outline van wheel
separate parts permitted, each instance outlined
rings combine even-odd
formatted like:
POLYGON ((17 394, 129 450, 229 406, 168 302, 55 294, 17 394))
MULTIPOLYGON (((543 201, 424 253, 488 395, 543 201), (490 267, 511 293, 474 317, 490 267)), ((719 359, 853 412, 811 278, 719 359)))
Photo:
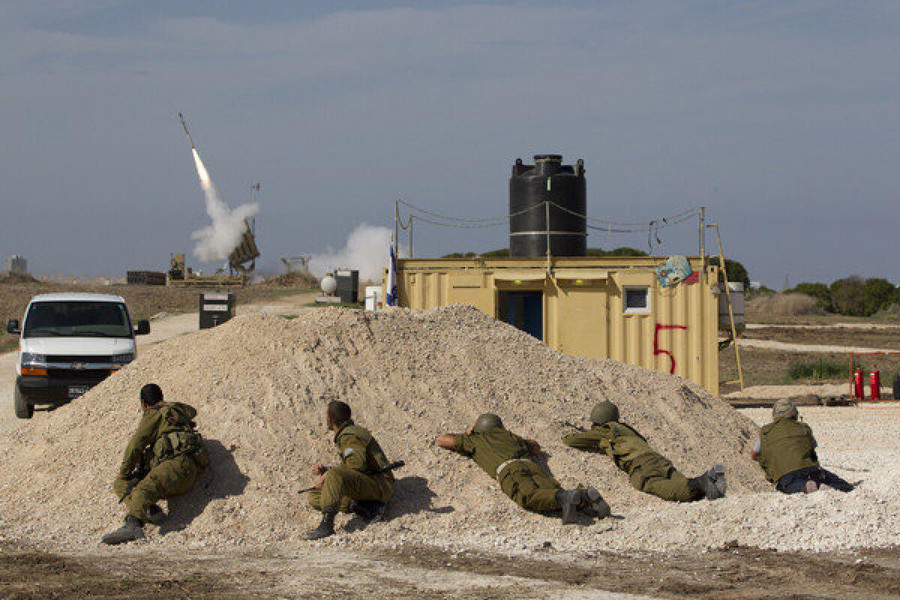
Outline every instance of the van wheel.
POLYGON ((17 385, 14 390, 14 409, 16 417, 22 419, 29 419, 33 417, 34 408, 32 404, 28 403, 19 391, 17 385))

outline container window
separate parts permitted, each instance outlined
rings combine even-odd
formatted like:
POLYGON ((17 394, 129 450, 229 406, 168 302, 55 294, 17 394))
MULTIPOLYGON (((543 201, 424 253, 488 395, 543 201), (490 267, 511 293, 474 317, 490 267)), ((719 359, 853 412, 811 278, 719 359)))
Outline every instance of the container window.
POLYGON ((645 314, 650 312, 649 295, 649 287, 645 286, 638 287, 626 287, 624 290, 624 302, 623 306, 625 314, 645 314))

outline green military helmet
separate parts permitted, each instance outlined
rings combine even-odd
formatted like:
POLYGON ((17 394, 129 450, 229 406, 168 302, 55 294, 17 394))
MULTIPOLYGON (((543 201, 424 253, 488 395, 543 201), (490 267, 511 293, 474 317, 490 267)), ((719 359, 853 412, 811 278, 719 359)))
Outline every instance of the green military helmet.
POLYGON ((796 407, 790 399, 779 399, 773 404, 772 412, 773 420, 777 420, 784 417, 795 419, 798 417, 798 412, 796 407))
POLYGON ((619 411, 617 406, 611 402, 605 401, 597 404, 591 409, 590 418, 593 423, 599 425, 609 422, 619 420, 619 411))
POLYGON ((496 428, 503 428, 503 424, 501 419, 498 415, 491 413, 484 413, 479 416, 474 424, 473 431, 476 433, 483 433, 489 429, 496 428))

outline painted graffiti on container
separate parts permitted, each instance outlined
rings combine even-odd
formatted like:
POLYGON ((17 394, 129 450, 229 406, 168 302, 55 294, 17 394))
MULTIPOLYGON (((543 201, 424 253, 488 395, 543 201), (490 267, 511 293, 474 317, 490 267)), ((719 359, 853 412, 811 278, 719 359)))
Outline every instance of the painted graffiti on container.
POLYGON ((674 375, 676 368, 676 360, 673 354, 668 350, 660 348, 659 341, 659 335, 660 331, 673 329, 686 331, 689 327, 680 325, 666 325, 658 323, 656 325, 654 339, 654 356, 664 354, 668 356, 670 360, 670 368, 669 373, 674 375))

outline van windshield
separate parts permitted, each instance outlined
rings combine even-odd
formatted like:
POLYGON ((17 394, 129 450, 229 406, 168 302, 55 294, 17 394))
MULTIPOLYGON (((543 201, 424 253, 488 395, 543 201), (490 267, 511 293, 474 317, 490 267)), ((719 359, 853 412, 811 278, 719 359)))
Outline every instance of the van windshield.
POLYGON ((23 337, 28 338, 51 337, 103 337, 132 338, 132 329, 125 304, 111 302, 69 301, 33 302, 25 318, 23 337))

